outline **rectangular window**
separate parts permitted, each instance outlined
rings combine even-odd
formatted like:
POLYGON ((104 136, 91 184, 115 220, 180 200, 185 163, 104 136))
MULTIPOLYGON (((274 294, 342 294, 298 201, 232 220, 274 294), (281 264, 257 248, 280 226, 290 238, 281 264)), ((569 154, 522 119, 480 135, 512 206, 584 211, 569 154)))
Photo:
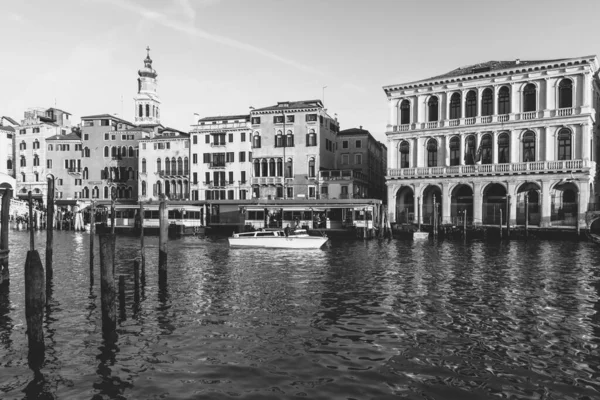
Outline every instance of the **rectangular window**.
POLYGON ((239 152, 239 161, 241 162, 245 162, 245 152, 241 151, 243 152, 239 152))
POLYGON ((209 144, 210 142, 210 136, 208 133, 205 137, 205 143, 209 144))
POLYGON ((259 117, 253 117, 251 118, 251 122, 253 125, 257 125, 261 123, 261 118, 259 117))
POLYGON ((229 133, 228 136, 228 142, 231 143, 233 142, 233 133, 229 133))
POLYGON ((205 175, 205 182, 203 182, 207 185, 211 184, 210 183, 210 172, 206 172, 205 175))
POLYGON ((286 115, 286 123, 294 123, 295 121, 295 116, 293 115, 286 115))
POLYGON ((276 123, 282 123, 284 122, 284 118, 283 115, 277 115, 273 117, 273 122, 276 123))
POLYGON ((356 148, 361 148, 362 146, 362 141, 360 140, 356 140, 355 145, 356 148))
POLYGON ((244 184, 246 183, 246 171, 241 171, 241 182, 239 183, 244 184))
POLYGON ((229 184, 233 184, 234 182, 234 175, 233 171, 229 171, 228 175, 229 179, 229 184))
POLYGON ((66 170, 67 169, 69 168, 69 160, 64 160, 64 164, 66 170))
POLYGON ((40 132, 40 128, 39 127, 35 127, 35 129, 34 127, 32 133, 38 133, 40 132))
POLYGON ((316 190, 314 186, 310 186, 308 187, 309 191, 309 198, 310 198, 314 199, 316 196, 316 190))
POLYGON ((210 163, 211 161, 211 154, 209 153, 203 153, 203 163, 210 163))
POLYGON ((345 165, 349 164, 349 155, 347 154, 342 154, 342 164, 345 165))
POLYGON ((196 140, 198 139, 197 136, 198 135, 193 135, 193 144, 197 144, 198 141, 196 140))
POLYGON ((110 140, 110 135, 109 133, 105 133, 104 136, 104 140, 106 141, 110 140))
POLYGON ((192 162, 193 164, 197 164, 198 162, 198 157, 197 153, 193 153, 192 156, 192 162))
POLYGON ((21 129, 19 132, 21 135, 26 134, 26 129, 21 129))
POLYGON ((246 140, 246 132, 241 132, 241 142, 245 142, 246 140))
POLYGON ((107 119, 102 119, 101 122, 101 124, 99 125, 104 126, 109 126, 109 120, 107 119))
POLYGON ((234 190, 229 190, 228 189, 227 194, 229 200, 233 200, 234 198, 234 190))
POLYGON ((355 164, 359 165, 362 164, 362 154, 355 154, 355 164))
POLYGON ((342 142, 342 148, 345 149, 349 148, 349 141, 345 140, 343 141, 342 142))
POLYGON ((193 183, 196 184, 198 183, 198 174, 199 173, 195 172, 193 174, 193 183))
POLYGON ((287 194, 287 198, 293 198, 294 196, 294 194, 293 187, 288 187, 290 186, 286 187, 287 194))
POLYGON ((121 136, 121 140, 127 140, 128 139, 127 135, 123 134, 121 136))
POLYGON ((227 152, 226 155, 226 162, 234 162, 234 152, 227 152))
POLYGON ((111 136, 111 140, 115 141, 116 139, 116 135, 114 134, 112 135, 111 136))
POLYGON ((84 140, 87 140, 85 141, 89 140, 89 134, 84 134, 83 137, 84 135, 84 140))
POLYGON ((317 120, 317 114, 306 114, 306 121, 309 122, 316 122, 317 120))
POLYGON ((48 169, 52 169, 52 161, 53 160, 49 159, 47 161, 47 167, 48 169))

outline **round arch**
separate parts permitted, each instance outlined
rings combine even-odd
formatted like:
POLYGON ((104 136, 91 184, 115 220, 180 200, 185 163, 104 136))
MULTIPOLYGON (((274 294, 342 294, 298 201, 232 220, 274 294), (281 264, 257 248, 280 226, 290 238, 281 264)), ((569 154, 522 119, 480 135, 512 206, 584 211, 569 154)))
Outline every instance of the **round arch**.
POLYGON ((462 224, 466 216, 467 223, 472 223, 473 217, 473 188, 468 184, 460 183, 451 188, 450 187, 451 199, 451 220, 453 224, 462 224))
POLYGON ((505 184, 493 182, 495 183, 490 183, 483 188, 482 193, 482 224, 494 225, 503 224, 506 222, 506 209, 507 205, 506 201, 507 197, 507 189, 505 184))
POLYGON ((396 193, 396 222, 399 224, 405 224, 413 222, 415 217, 414 210, 414 189, 410 186, 401 186, 396 193))

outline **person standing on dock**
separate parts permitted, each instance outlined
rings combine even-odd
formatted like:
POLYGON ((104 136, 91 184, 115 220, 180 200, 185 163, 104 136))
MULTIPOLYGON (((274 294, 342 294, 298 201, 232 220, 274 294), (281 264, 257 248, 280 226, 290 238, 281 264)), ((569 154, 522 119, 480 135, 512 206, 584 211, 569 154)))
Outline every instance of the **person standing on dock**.
POLYGON ((288 223, 284 230, 285 236, 288 237, 290 233, 290 231, 291 229, 289 224, 288 223))

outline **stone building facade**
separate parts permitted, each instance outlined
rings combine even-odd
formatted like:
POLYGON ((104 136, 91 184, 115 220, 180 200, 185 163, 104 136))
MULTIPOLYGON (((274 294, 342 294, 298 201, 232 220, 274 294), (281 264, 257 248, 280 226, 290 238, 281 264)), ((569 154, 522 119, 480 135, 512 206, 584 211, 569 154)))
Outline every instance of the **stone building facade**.
POLYGON ((53 175, 55 179, 55 199, 73 200, 81 198, 81 192, 83 187, 82 172, 82 141, 78 134, 73 132, 66 135, 56 135, 46 139, 46 165, 47 173, 53 175))
POLYGON ((526 214, 530 225, 585 227, 585 212, 599 200, 596 185, 596 167, 599 154, 597 122, 599 105, 598 60, 594 55, 567 59, 531 61, 493 61, 459 68, 442 75, 418 81, 383 87, 389 103, 387 186, 391 221, 416 223, 419 214, 423 223, 432 222, 434 198, 442 224, 460 223, 465 215, 470 224, 497 224, 505 221, 508 211, 510 224, 524 224, 526 214))
POLYGON ((191 138, 191 159, 192 199, 197 200, 229 199, 234 200, 250 198, 250 179, 252 171, 251 166, 252 156, 250 119, 249 114, 243 115, 219 116, 200 118, 190 134, 191 138))
POLYGON ((319 171, 335 169, 335 144, 339 128, 337 120, 329 115, 320 100, 304 100, 306 101, 278 102, 277 105, 251 110, 250 117, 252 132, 253 169, 252 182, 253 197, 278 199, 285 198, 303 198, 316 199, 320 190, 319 171))

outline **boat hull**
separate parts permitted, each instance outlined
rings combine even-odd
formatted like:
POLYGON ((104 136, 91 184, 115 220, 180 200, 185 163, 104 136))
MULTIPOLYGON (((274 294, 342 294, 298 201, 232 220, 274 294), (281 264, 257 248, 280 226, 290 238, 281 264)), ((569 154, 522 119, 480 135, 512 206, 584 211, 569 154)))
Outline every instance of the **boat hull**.
POLYGON ((308 236, 303 237, 248 237, 228 238, 230 247, 235 248, 267 248, 290 249, 318 249, 328 241, 328 237, 308 236))

